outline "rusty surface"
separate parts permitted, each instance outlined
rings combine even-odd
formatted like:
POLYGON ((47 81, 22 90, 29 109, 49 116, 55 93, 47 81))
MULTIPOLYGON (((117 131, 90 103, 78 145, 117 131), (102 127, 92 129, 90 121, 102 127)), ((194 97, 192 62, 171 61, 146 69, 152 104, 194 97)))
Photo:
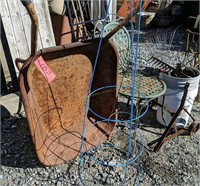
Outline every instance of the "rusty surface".
MULTIPOLYGON (((77 43, 50 48, 41 50, 27 60, 24 64, 21 70, 19 79, 20 83, 20 88, 29 125, 35 147, 39 160, 45 165, 54 165, 63 163, 74 158, 80 153, 81 141, 84 119, 84 111, 89 87, 99 42, 98 39, 81 43, 77 43), (33 63, 40 55, 44 58, 51 70, 56 74, 56 77, 49 85, 33 63)), ((117 56, 115 48, 106 38, 102 43, 101 49, 92 85, 92 90, 105 86, 117 84, 117 56)), ((86 149, 88 149, 107 140, 115 125, 115 123, 100 122, 98 125, 94 125, 94 122, 100 120, 88 112, 85 127, 88 129, 85 135, 85 140, 84 144, 86 149)), ((90 107, 97 113, 107 118, 116 110, 115 106, 117 90, 114 90, 108 93, 94 97, 90 101, 90 107)), ((113 114, 112 119, 117 117, 113 114)))

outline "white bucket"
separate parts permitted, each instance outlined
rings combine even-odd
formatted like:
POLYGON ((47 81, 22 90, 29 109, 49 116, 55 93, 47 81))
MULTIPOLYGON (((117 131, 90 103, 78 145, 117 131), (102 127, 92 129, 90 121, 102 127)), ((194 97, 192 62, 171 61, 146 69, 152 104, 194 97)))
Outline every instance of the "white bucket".
MULTIPOLYGON (((200 73, 197 69, 191 68, 186 68, 190 71, 191 71, 194 77, 186 78, 181 78, 175 77, 162 73, 160 75, 160 79, 161 79, 166 83, 167 89, 164 95, 158 98, 158 103, 164 106, 162 107, 158 106, 157 110, 157 114, 156 116, 159 123, 166 126, 169 124, 172 118, 171 114, 164 109, 163 107, 165 107, 169 110, 175 113, 179 107, 181 102, 184 91, 184 87, 187 81, 190 85, 189 86, 187 95, 184 107, 190 114, 191 112, 194 100, 197 95, 198 91, 200 77, 200 73)), ((189 115, 183 110, 176 120, 176 126, 181 128, 186 126, 189 119, 189 115)))

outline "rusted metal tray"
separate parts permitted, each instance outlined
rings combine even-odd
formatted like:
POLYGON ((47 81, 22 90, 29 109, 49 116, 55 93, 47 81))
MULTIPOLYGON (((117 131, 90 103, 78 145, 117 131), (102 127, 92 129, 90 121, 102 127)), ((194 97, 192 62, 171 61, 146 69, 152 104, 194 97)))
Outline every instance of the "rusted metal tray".
MULTIPOLYGON (((73 44, 64 48, 56 47, 49 49, 45 49, 37 52, 35 56, 29 58, 20 71, 20 88, 29 125, 39 160, 46 165, 52 165, 59 164, 76 157, 79 153, 81 143, 84 118, 84 114, 86 101, 92 72, 92 68, 94 59, 91 54, 98 45, 98 43, 91 42, 86 44, 80 43, 73 44), (56 75, 56 78, 49 84, 35 66, 34 61, 41 55, 56 75), (82 47, 83 45, 88 47, 82 47)), ((92 89, 104 86, 116 84, 117 80, 117 57, 114 49, 111 44, 104 42, 105 47, 109 50, 110 55, 105 58, 104 54, 104 48, 101 52, 100 62, 98 63, 92 89)), ((113 108, 115 108, 116 94, 116 90, 93 97, 90 101, 90 107, 97 113, 107 118, 113 113, 113 108)), ((102 122, 88 130, 85 137, 86 150, 108 139, 102 134, 109 133, 113 130, 114 123, 110 123, 102 122)), ((100 119, 88 113, 86 123, 86 127, 96 121, 100 119)))

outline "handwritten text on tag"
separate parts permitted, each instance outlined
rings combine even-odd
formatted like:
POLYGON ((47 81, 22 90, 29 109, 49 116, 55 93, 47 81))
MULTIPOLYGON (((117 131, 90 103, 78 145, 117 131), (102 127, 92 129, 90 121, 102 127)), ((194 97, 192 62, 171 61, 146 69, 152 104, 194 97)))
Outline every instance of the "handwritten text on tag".
POLYGON ((56 76, 49 67, 42 57, 41 55, 35 62, 34 62, 36 66, 38 69, 46 79, 48 83, 52 83, 50 82, 54 80, 56 76))

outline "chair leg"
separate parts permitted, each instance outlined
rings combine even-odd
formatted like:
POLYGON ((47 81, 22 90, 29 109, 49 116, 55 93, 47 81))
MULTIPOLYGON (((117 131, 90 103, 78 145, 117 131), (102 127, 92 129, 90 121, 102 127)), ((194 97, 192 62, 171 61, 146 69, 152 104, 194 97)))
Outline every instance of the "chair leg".
POLYGON ((188 91, 189 83, 186 83, 185 87, 184 88, 184 93, 179 107, 177 111, 172 118, 169 124, 166 129, 162 135, 158 140, 158 142, 154 148, 154 152, 157 152, 166 141, 168 141, 173 138, 179 135, 185 131, 185 130, 174 131, 176 132, 170 135, 168 135, 168 134, 172 127, 174 127, 176 124, 176 120, 180 113, 183 109, 186 99, 188 91))
POLYGON ((186 51, 189 51, 189 45, 190 33, 188 31, 187 36, 187 40, 186 47, 186 51))

